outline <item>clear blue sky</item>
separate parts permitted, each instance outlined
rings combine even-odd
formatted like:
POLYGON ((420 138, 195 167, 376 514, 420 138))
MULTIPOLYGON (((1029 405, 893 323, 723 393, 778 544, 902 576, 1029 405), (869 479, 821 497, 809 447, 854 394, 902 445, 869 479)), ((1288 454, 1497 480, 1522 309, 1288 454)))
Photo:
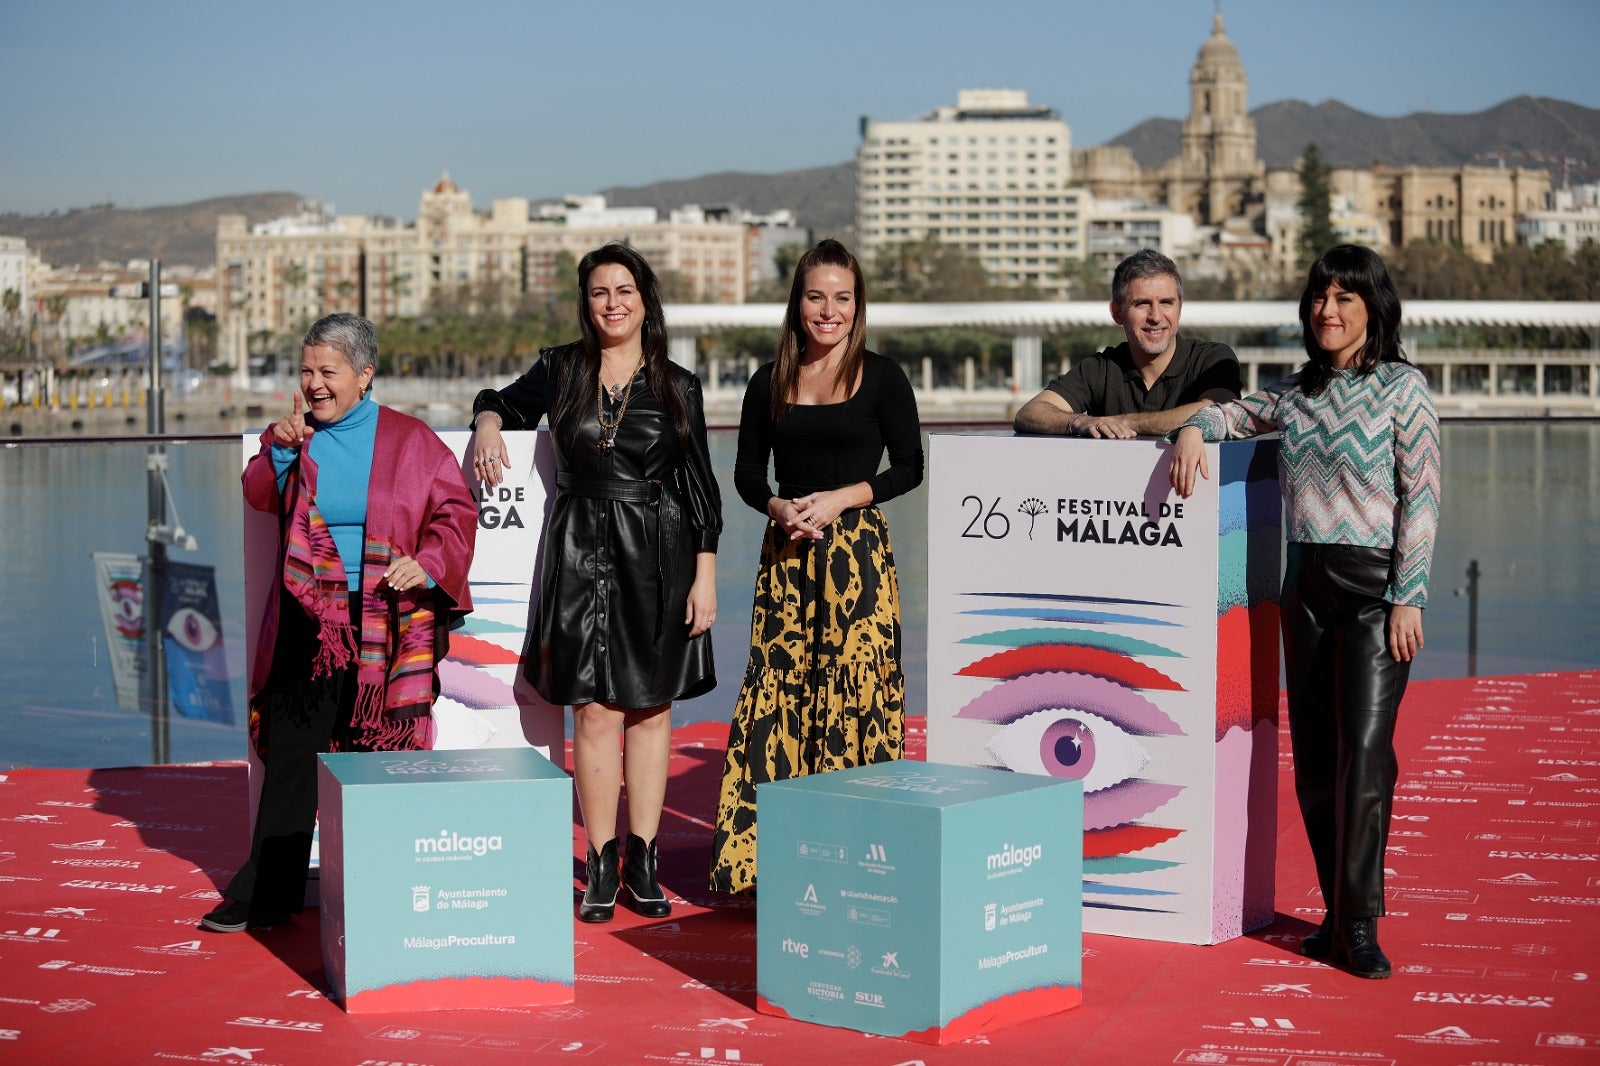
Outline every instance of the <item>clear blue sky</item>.
MULTIPOLYGON (((109 201, 129 207, 176 203, 229 193, 287 190, 332 201, 341 212, 414 216, 418 193, 446 168, 483 208, 496 196, 549 196, 729 170, 769 172, 842 162, 856 150, 859 117, 905 119, 954 101, 959 87, 1019 88, 1063 114, 1079 147, 1102 143, 1148 117, 1186 114, 1188 72, 1210 28, 1213 0, 942 0, 824 3, 475 0, 232 3, 227 0, 0 0, 0 210, 32 213, 109 201)), ((1594 48, 1600 37, 1600 3, 1590 0, 1305 3, 1298 0, 1223 0, 1222 12, 1250 76, 1250 104, 1335 98, 1376 115, 1477 111, 1524 92, 1600 107, 1594 48)))

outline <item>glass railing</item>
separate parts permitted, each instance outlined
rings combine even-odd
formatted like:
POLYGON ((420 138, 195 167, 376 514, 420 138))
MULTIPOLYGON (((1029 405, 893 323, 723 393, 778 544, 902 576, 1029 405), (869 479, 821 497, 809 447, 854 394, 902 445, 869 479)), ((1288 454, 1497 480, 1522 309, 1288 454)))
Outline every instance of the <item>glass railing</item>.
MULTIPOLYGON (((147 705, 119 704, 96 583, 95 551, 144 555, 149 518, 148 455, 154 437, 0 441, 0 528, 5 529, 0 575, 9 608, 1 615, 0 766, 110 766, 149 763, 158 749, 173 762, 242 758, 244 751, 245 649, 240 472, 243 452, 238 434, 161 438, 176 512, 195 549, 172 548, 170 559, 214 568, 233 724, 174 716, 158 747, 147 705)), ((1553 419, 1536 421, 1447 422, 1444 429, 1444 502, 1426 625, 1427 646, 1412 675, 1421 678, 1575 669, 1600 664, 1600 660, 1600 421, 1553 419)), ((723 484, 725 524, 718 569, 719 620, 713 634, 721 684, 711 694, 674 707, 675 723, 729 718, 747 653, 751 590, 764 520, 733 493, 734 433, 714 431, 711 456, 723 484)), ((901 579, 909 707, 914 714, 925 704, 928 542, 925 489, 886 505, 901 579)))

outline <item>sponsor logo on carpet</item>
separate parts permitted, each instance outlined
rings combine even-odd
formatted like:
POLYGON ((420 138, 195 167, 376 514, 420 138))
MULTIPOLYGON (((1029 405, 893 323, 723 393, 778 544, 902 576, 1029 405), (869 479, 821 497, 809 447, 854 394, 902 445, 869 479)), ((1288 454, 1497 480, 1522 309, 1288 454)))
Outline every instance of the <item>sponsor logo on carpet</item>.
POLYGON ((1600 898, 1592 897, 1564 896, 1554 895, 1540 895, 1530 897, 1530 902, 1539 903, 1547 903, 1562 906, 1600 907, 1600 898))
POLYGON ((163 823, 132 821, 120 821, 111 824, 116 828, 129 828, 147 831, 198 833, 211 833, 214 827, 208 824, 204 825, 196 825, 176 823, 163 823))
POLYGON ((1471 993, 1421 991, 1413 993, 1412 1002, 1476 1006, 1494 1006, 1540 1008, 1551 1008, 1555 1006, 1555 997, 1542 995, 1518 996, 1495 993, 1471 993))
POLYGON ((21 928, 0 931, 0 940, 26 943, 57 942, 63 943, 67 942, 61 935, 61 930, 57 928, 49 928, 37 926, 30 926, 21 928))
POLYGON ((300 1021, 254 1016, 241 1016, 226 1023, 230 1025, 296 1032, 319 1033, 323 1032, 323 1023, 315 1021, 300 1021))
POLYGON ((93 1009, 97 1004, 86 999, 76 998, 62 998, 49 1003, 41 1003, 40 1010, 50 1013, 73 1013, 93 1009))
POLYGON ((56 842, 48 845, 52 848, 63 850, 90 851, 114 850, 114 846, 108 844, 105 838, 66 843, 56 842))
POLYGON ((88 963, 77 963, 70 960, 58 959, 39 964, 40 969, 109 976, 133 977, 142 976, 164 976, 168 971, 99 965, 88 963))
POLYGON ((705 1066, 760 1066, 762 1064, 743 1059, 740 1050, 735 1048, 718 1049, 714 1047, 701 1047, 696 1050, 681 1050, 670 1055, 664 1054, 647 1054, 642 1057, 648 1061, 683 1062, 701 1063, 705 1066))
POLYGON ((207 1063, 230 1062, 249 1062, 267 1066, 271 1065, 255 1057, 266 1050, 262 1048, 248 1048, 233 1046, 211 1047, 200 1053, 188 1053, 159 1051, 154 1054, 155 1058, 165 1061, 182 1061, 207 1063))
POLYGON ((1397 1034, 1398 1038, 1420 1044, 1440 1046, 1468 1047, 1498 1044, 1498 1040, 1490 1038, 1476 1038, 1460 1026, 1445 1026, 1422 1034, 1397 1034))
POLYGON ((202 948, 200 939, 192 939, 158 946, 138 945, 134 949, 145 953, 182 958, 198 958, 215 956, 216 952, 202 948))

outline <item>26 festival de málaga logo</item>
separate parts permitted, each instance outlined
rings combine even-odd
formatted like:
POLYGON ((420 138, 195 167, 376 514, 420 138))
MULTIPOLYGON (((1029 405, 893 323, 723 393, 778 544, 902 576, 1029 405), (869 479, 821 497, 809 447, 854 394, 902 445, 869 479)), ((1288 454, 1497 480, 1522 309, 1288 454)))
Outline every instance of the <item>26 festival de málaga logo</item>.
POLYGON ((1042 537, 1060 542, 1181 548, 1183 544, 1179 530, 1185 508, 1185 501, 1150 501, 1122 498, 1058 498, 1051 503, 1033 494, 1014 502, 1003 496, 988 497, 970 493, 960 500, 962 539, 1005 540, 1015 532, 1025 532, 1029 541, 1042 537))

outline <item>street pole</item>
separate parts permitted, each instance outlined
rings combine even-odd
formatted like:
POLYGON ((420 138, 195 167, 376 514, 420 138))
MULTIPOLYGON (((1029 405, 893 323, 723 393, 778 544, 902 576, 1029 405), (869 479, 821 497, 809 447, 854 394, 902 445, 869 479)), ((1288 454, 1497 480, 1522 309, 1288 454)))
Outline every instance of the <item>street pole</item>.
POLYGON ((1478 559, 1470 559, 1467 569, 1468 627, 1467 658, 1467 677, 1477 677, 1478 624, 1479 582, 1481 574, 1478 559))
MULTIPOLYGON (((151 723, 152 764, 161 765, 169 760, 170 747, 167 681, 162 620, 164 583, 167 566, 167 546, 161 532, 166 523, 167 505, 165 475, 167 457, 164 445, 154 444, 147 449, 147 486, 148 508, 146 589, 144 599, 151 723)), ((149 385, 147 393, 147 432, 153 436, 164 435, 164 397, 161 372, 160 260, 151 259, 148 285, 149 305, 149 385)))

